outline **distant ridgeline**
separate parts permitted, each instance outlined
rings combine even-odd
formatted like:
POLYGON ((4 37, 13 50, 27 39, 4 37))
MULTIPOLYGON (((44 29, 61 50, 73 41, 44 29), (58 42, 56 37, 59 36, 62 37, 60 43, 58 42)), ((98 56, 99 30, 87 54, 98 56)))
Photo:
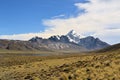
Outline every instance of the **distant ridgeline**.
POLYGON ((104 48, 110 46, 108 43, 104 42, 97 38, 95 38, 92 36, 90 36, 83 38, 73 30, 72 30, 66 35, 61 35, 63 36, 56 35, 58 36, 51 36, 50 38, 46 39, 41 38, 39 37, 35 37, 31 39, 28 41, 11 40, 0 40, 0 47, 1 49, 14 50, 34 50, 32 51, 37 50, 50 51, 59 50, 78 51, 83 51, 96 50, 104 48))

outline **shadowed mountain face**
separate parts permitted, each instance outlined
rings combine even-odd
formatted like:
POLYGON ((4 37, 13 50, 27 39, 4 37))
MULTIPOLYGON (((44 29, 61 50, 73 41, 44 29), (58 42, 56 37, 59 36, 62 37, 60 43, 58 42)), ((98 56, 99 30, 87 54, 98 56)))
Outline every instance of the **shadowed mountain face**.
POLYGON ((51 36, 50 38, 46 39, 41 38, 39 37, 35 37, 31 39, 28 41, 11 40, 0 40, 0 47, 1 49, 16 50, 45 50, 52 51, 56 50, 59 51, 57 50, 72 51, 82 51, 95 50, 104 48, 109 46, 110 45, 106 43, 97 38, 95 38, 91 36, 83 38, 80 38, 80 35, 76 33, 76 32, 72 30, 73 31, 70 31, 67 35, 57 36, 59 35, 55 36, 51 36))
POLYGON ((88 37, 80 39, 80 42, 78 44, 90 50, 92 50, 101 49, 109 46, 109 44, 107 44, 107 43, 102 41, 98 38, 95 38, 91 36, 88 37))
POLYGON ((61 35, 63 36, 52 36, 49 38, 48 39, 55 42, 61 42, 66 43, 70 43, 69 38, 67 36, 61 35))
POLYGON ((110 46, 107 47, 96 52, 108 52, 115 51, 119 51, 120 53, 120 43, 118 44, 117 44, 110 46))

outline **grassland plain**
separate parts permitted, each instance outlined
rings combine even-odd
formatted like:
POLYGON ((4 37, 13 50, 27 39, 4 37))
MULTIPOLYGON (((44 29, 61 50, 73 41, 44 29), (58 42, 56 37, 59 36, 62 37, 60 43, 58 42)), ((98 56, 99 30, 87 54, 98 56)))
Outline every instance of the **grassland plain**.
POLYGON ((115 50, 117 51, 111 51, 100 53, 80 54, 61 55, 43 56, 36 56, 26 55, 28 56, 22 55, 20 56, 16 55, 12 55, 4 54, 6 55, 1 54, 0 57, 0 80, 120 80, 120 50, 115 50))

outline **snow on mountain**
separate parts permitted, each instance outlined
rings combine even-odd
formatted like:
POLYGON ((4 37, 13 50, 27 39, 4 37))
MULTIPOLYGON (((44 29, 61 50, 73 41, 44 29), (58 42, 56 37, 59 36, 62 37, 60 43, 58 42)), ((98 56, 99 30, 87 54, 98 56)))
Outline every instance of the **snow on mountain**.
POLYGON ((99 38, 96 38, 92 36, 88 36, 83 38, 83 36, 77 33, 74 30, 72 30, 67 35, 62 35, 63 36, 55 35, 50 37, 51 37, 45 40, 41 38, 38 37, 33 38, 29 41, 40 43, 42 44, 44 43, 46 44, 47 43, 50 43, 46 45, 52 46, 53 47, 55 48, 58 49, 58 47, 60 47, 61 46, 62 49, 64 47, 65 48, 66 47, 67 48, 68 45, 67 44, 73 44, 71 46, 69 45, 69 47, 72 47, 72 48, 75 47, 75 44, 81 47, 82 46, 84 48, 88 49, 88 50, 97 50, 97 49, 101 49, 104 48, 110 45, 105 42, 103 42, 102 40, 99 39, 99 38), (64 44, 62 46, 60 44, 64 44), (54 46, 51 45, 54 45, 54 46), (73 45, 73 47, 72 46, 73 45))
POLYGON ((68 37, 70 42, 79 43, 81 38, 80 34, 76 33, 74 30, 71 30, 66 36, 68 37))
POLYGON ((108 44, 105 42, 104 42, 97 38, 95 38, 92 36, 84 37, 77 33, 73 30, 72 30, 66 35, 68 38, 70 43, 71 42, 72 42, 82 46, 90 50, 100 49, 106 47, 110 45, 108 44))

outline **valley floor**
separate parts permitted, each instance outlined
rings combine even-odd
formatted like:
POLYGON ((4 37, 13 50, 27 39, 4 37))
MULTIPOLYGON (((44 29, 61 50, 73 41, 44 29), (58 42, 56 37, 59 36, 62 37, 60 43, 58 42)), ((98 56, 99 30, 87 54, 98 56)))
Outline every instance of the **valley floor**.
POLYGON ((12 55, 14 56, 8 55, 0 55, 0 80, 120 80, 120 53, 118 52, 112 52, 108 53, 104 53, 100 54, 101 53, 92 54, 94 53, 89 54, 75 55, 70 55, 62 56, 64 55, 56 56, 35 56, 20 56, 12 55))

